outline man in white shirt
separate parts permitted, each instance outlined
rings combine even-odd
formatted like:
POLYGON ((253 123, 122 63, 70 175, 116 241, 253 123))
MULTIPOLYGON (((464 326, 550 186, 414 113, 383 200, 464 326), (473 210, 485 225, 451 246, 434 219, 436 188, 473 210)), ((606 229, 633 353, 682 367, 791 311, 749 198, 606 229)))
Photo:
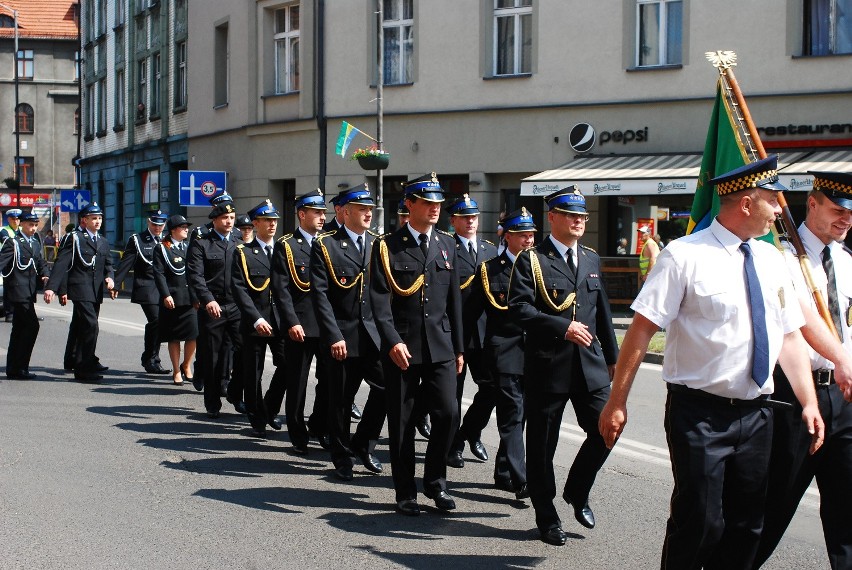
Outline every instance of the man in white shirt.
POLYGON ((668 329, 663 378, 668 384, 665 424, 675 482, 661 561, 661 568, 750 568, 756 552, 762 525, 771 445, 773 408, 788 405, 768 399, 774 388, 771 370, 776 361, 783 367, 803 408, 802 419, 811 435, 811 453, 822 445, 823 423, 819 413, 804 341, 799 330, 805 322, 780 252, 768 243, 753 239, 768 233, 781 211, 776 192, 785 188, 777 182, 777 156, 751 163, 712 180, 721 202, 719 214, 708 229, 675 240, 660 254, 655 268, 631 307, 636 312, 618 359, 610 399, 600 416, 599 428, 608 446, 612 447, 625 426, 627 396, 652 335, 661 328, 668 329))

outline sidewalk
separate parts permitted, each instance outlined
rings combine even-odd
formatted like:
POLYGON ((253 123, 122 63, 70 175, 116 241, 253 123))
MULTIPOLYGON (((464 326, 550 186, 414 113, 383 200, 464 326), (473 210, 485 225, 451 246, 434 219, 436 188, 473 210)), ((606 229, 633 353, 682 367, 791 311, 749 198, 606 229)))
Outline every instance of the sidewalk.
MULTIPOLYGON (((622 338, 632 322, 632 313, 620 311, 618 312, 613 312, 612 322, 617 336, 622 338)), ((655 352, 647 352, 643 360, 643 362, 662 365, 663 361, 663 354, 655 352)))

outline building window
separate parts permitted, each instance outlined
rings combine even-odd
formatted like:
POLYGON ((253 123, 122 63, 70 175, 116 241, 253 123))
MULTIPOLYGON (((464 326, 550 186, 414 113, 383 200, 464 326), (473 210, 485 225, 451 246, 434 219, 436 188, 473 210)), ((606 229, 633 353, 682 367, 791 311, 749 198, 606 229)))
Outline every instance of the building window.
POLYGON ((151 116, 158 116, 160 112, 161 71, 161 61, 160 54, 157 53, 152 56, 151 82, 150 113, 151 116))
POLYGON ((532 0, 495 0, 494 7, 494 75, 506 75, 529 74, 532 70, 532 0))
POLYGON ((137 120, 145 119, 145 107, 148 97, 147 89, 148 81, 148 68, 146 59, 142 59, 138 61, 137 88, 137 95, 138 99, 137 110, 137 120))
POLYGON ((97 0, 98 11, 97 16, 97 22, 98 36, 106 35, 107 23, 107 0, 97 0))
POLYGON ((19 172, 17 178, 22 186, 34 186, 34 157, 19 157, 18 160, 19 172))
POLYGON ((85 136, 90 137, 94 136, 95 126, 95 87, 93 83, 86 86, 86 95, 85 100, 86 110, 85 114, 86 122, 85 136))
POLYGON ((77 107, 74 112, 74 116, 73 133, 75 135, 79 134, 80 122, 80 109, 81 108, 77 107))
POLYGON ((115 3, 115 26, 117 27, 122 26, 125 22, 125 0, 117 0, 115 3))
POLYGON ((300 25, 299 4, 275 10, 275 33, 274 37, 276 60, 276 94, 298 92, 300 88, 299 57, 300 25))
POLYGON ((115 74, 115 128, 123 128, 125 124, 126 108, 126 97, 125 74, 125 69, 118 69, 115 74))
POLYGON ((17 121, 17 132, 21 134, 32 134, 34 131, 34 113, 33 108, 28 104, 22 103, 18 105, 16 115, 17 121))
POLYGON ((852 0, 804 0, 804 6, 803 55, 823 55, 846 54, 852 53, 852 0))
POLYGON ((34 79, 34 55, 33 50, 18 50, 17 54, 18 58, 17 69, 19 79, 34 79))
POLYGON ((384 84, 403 84, 412 82, 412 57, 414 44, 413 31, 413 0, 384 0, 383 11, 384 61, 384 84))
POLYGON ((215 27, 214 42, 214 107, 227 106, 229 94, 229 57, 228 34, 228 23, 215 27))
POLYGON ((96 30, 95 25, 95 7, 94 0, 85 0, 86 4, 85 15, 86 13, 85 30, 85 43, 94 39, 96 30))
POLYGON ((105 134, 107 122, 107 82, 105 77, 98 82, 98 110, 97 133, 100 135, 105 134))
POLYGON ((79 82, 80 77, 80 73, 81 59, 79 51, 75 51, 74 56, 74 80, 79 82))
POLYGON ((639 67, 669 65, 678 65, 682 63, 682 54, 683 4, 682 0, 637 0, 637 34, 636 65, 639 67))
POLYGON ((184 108, 187 104, 187 71, 186 66, 187 44, 185 40, 177 44, 176 53, 176 60, 175 65, 176 69, 175 94, 174 106, 177 108, 184 108))

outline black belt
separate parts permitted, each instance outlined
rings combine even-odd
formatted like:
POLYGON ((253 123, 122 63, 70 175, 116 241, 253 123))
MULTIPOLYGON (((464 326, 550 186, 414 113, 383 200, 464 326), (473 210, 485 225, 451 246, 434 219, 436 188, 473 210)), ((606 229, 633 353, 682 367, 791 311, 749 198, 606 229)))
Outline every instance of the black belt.
POLYGON ((787 410, 792 408, 792 404, 777 400, 770 399, 769 395, 762 395, 750 400, 723 397, 702 390, 690 388, 684 385, 668 383, 668 391, 709 400, 719 403, 736 407, 751 408, 773 408, 787 410))
POLYGON ((816 387, 827 387, 831 385, 836 383, 834 374, 834 370, 824 369, 820 369, 812 371, 812 376, 816 387))

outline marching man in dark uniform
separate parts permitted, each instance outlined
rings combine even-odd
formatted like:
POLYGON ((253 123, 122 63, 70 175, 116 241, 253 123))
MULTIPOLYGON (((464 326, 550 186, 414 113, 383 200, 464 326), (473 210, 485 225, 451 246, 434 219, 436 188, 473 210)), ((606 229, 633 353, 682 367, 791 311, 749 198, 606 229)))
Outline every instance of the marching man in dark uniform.
POLYGON ((377 241, 371 263, 371 297, 375 321, 380 333, 387 404, 391 460, 397 511, 405 515, 416 516, 421 512, 416 498, 414 439, 415 426, 414 405, 419 387, 433 424, 426 452, 422 492, 441 510, 454 510, 457 505, 446 489, 446 461, 458 424, 458 404, 456 398, 456 375, 460 373, 464 364, 460 289, 455 241, 452 237, 435 229, 444 195, 436 175, 432 174, 405 184, 406 201, 410 214, 409 224, 377 241))
POLYGON ((320 327, 320 358, 325 360, 330 409, 329 418, 331 453, 336 475, 341 480, 352 480, 353 455, 359 457, 367 469, 380 474, 384 468, 373 453, 385 419, 385 400, 379 352, 380 340, 373 316, 369 293, 369 265, 374 236, 369 230, 375 203, 365 183, 350 190, 338 197, 345 225, 332 234, 324 234, 318 238, 312 250, 311 271, 311 291, 320 327), (370 393, 355 435, 350 439, 350 418, 354 397, 365 378, 370 385, 370 393))
POLYGON ((790 403, 794 409, 774 412, 773 439, 764 525, 753 568, 758 568, 769 558, 792 520, 802 497, 815 477, 820 493, 820 512, 829 562, 834 570, 852 568, 852 527, 848 520, 852 507, 852 496, 848 488, 852 474, 852 394, 849 390, 849 370, 852 353, 852 256, 843 243, 852 224, 852 173, 810 172, 813 177, 813 188, 808 197, 806 218, 798 230, 807 254, 810 272, 824 299, 842 344, 838 344, 816 312, 814 300, 803 278, 798 257, 788 255, 788 263, 800 300, 815 314, 811 318, 805 309, 807 325, 801 329, 805 340, 815 349, 810 351, 811 368, 820 412, 825 422, 825 442, 818 452, 809 456, 811 436, 801 418, 802 409, 789 382, 780 367, 776 367, 773 377, 776 386, 773 398, 790 403), (840 354, 832 355, 810 337, 814 326, 825 332, 840 354))
MULTIPOLYGON (((307 383, 311 361, 317 353, 319 340, 319 327, 310 295, 311 286, 310 269, 312 244, 324 223, 326 204, 321 191, 315 190, 297 198, 295 205, 299 224, 295 231, 278 239, 274 249, 272 283, 274 300, 282 317, 281 326, 282 332, 287 335, 282 375, 275 374, 265 397, 266 408, 270 418, 278 414, 286 390, 285 412, 288 432, 294 453, 303 455, 308 453, 309 432, 304 417, 307 383)), ((320 443, 324 448, 328 448, 327 408, 329 403, 324 399, 321 419, 317 413, 321 410, 315 405, 314 423, 311 432, 320 438, 320 443)), ((322 398, 318 390, 317 399, 322 398)))
MULTIPOLYGON (((22 209, 14 208, 6 211, 7 226, 0 227, 0 247, 10 238, 16 236, 20 227, 22 214, 22 209)), ((12 303, 4 288, 3 299, 3 310, 5 313, 5 322, 13 322, 12 303)))
POLYGON ((159 296, 153 276, 153 251, 162 239, 162 232, 168 216, 159 211, 149 214, 146 230, 130 236, 126 245, 123 255, 116 271, 116 288, 113 293, 113 297, 118 296, 118 289, 125 280, 132 268, 133 271, 133 288, 130 301, 141 306, 147 322, 144 334, 144 348, 141 358, 141 364, 147 373, 162 375, 172 373, 162 367, 159 354, 160 346, 158 329, 159 317, 159 296))
POLYGON ((56 291, 67 291, 67 296, 73 303, 72 321, 77 323, 76 329, 68 332, 77 336, 73 364, 75 379, 82 382, 97 382, 103 378, 99 373, 103 368, 96 359, 95 352, 99 333, 98 318, 104 294, 104 287, 111 292, 114 288, 112 259, 107 239, 98 233, 103 221, 103 210, 94 202, 79 211, 80 226, 65 239, 58 253, 50 279, 45 287, 44 299, 47 304, 54 300, 56 291))
POLYGON ((627 422, 626 400, 653 333, 665 326, 667 338, 662 376, 668 389, 664 425, 671 459, 674 484, 661 561, 662 569, 706 568, 747 569, 752 567, 763 524, 774 409, 790 405, 770 399, 773 390, 772 367, 779 361, 803 407, 802 418, 811 437, 811 453, 821 446, 825 427, 820 416, 804 340, 799 330, 805 321, 782 255, 772 244, 754 239, 767 234, 781 212, 776 192, 785 189, 778 181, 776 156, 753 162, 709 181, 719 194, 720 210, 708 228, 670 242, 661 253, 654 268, 632 305, 635 315, 623 341, 609 401, 600 416, 599 429, 609 447, 613 447, 627 422))
MULTIPOLYGON (((447 462, 449 466, 459 468, 464 466, 463 453, 465 441, 469 443, 471 453, 481 461, 487 461, 488 454, 480 438, 481 432, 487 425, 496 402, 496 389, 484 359, 483 345, 487 318, 483 312, 475 320, 464 322, 464 366, 457 378, 457 400, 460 414, 465 380, 468 368, 478 389, 456 435, 447 462)), ((455 231, 459 275, 462 292, 462 307, 466 306, 472 291, 471 287, 478 264, 496 256, 497 252, 494 244, 477 236, 480 211, 476 202, 465 194, 445 209, 451 216, 451 223, 455 231)))
POLYGON ((271 349, 278 367, 283 366, 283 349, 281 337, 281 318, 273 297, 271 283, 273 251, 279 213, 268 199, 248 212, 254 228, 254 239, 248 243, 238 245, 236 258, 233 268, 233 295, 242 315, 241 330, 243 342, 242 358, 245 401, 248 418, 255 434, 261 437, 266 435, 267 412, 264 405, 262 393, 262 381, 267 344, 271 349))
POLYGON ((510 277, 515 260, 521 252, 533 246, 536 229, 532 216, 524 209, 512 212, 499 222, 505 230, 504 238, 508 246, 499 256, 480 263, 472 285, 470 297, 464 308, 467 322, 477 320, 483 312, 487 315, 484 343, 484 360, 497 385, 496 404, 497 427, 500 438, 500 443, 495 459, 494 478, 497 488, 515 493, 517 500, 529 497, 523 436, 524 430, 524 331, 517 323, 508 317, 508 296, 510 277))
POLYGON ((529 492, 536 515, 536 524, 545 543, 562 546, 567 538, 553 502, 556 492, 553 459, 559 439, 560 424, 566 404, 570 399, 579 425, 587 435, 569 471, 562 496, 573 508, 576 521, 589 529, 596 523, 588 499, 595 479, 609 452, 597 428, 599 415, 609 397, 611 376, 618 352, 608 299, 603 288, 599 256, 591 249, 577 243, 584 234, 588 217, 585 199, 577 187, 572 185, 546 196, 551 234, 536 247, 518 254, 509 286, 509 314, 526 332, 524 371, 524 389, 527 424, 527 471, 529 492))
POLYGON ((14 306, 10 311, 13 315, 12 328, 10 332, 5 375, 10 379, 32 379, 37 376, 29 371, 29 364, 33 349, 40 327, 34 307, 39 282, 46 282, 45 266, 40 243, 34 236, 36 232, 39 218, 30 212, 20 213, 21 224, 15 235, 7 238, 0 249, 0 273, 4 280, 4 290, 6 301, 14 306))
POLYGON ((197 358, 194 379, 196 390, 203 381, 205 406, 209 418, 219 418, 221 406, 221 383, 223 377, 227 377, 230 361, 224 353, 224 338, 228 338, 234 351, 233 363, 234 371, 227 388, 227 398, 239 413, 244 413, 245 405, 242 400, 243 387, 240 354, 242 345, 239 327, 240 313, 234 301, 232 289, 232 269, 237 245, 241 242, 232 233, 235 214, 233 202, 220 200, 208 215, 212 222, 212 229, 206 234, 193 240, 190 244, 187 254, 187 269, 188 281, 195 299, 200 303, 199 318, 199 336, 197 342, 197 358))

